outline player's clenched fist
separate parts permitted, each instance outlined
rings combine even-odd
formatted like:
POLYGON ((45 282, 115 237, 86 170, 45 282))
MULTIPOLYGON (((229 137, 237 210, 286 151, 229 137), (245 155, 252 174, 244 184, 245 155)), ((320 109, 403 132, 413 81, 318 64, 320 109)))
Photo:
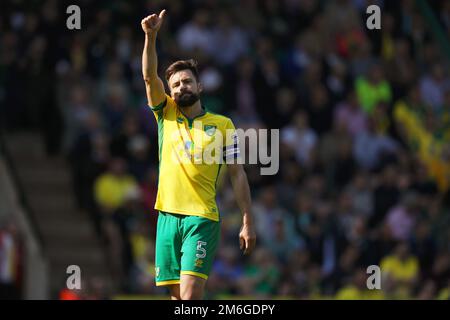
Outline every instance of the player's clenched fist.
POLYGON ((166 10, 164 9, 158 14, 160 15, 154 14, 150 15, 143 19, 142 18, 141 25, 143 30, 146 34, 151 33, 157 32, 159 30, 165 15, 166 10))

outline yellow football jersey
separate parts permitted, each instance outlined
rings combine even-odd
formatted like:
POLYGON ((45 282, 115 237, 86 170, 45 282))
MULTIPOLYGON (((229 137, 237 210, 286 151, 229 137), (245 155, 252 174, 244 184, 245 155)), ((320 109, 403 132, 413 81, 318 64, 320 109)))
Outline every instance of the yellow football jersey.
POLYGON ((215 199, 217 179, 222 165, 230 159, 238 159, 240 155, 237 135, 232 121, 227 117, 211 113, 204 110, 201 114, 192 119, 185 116, 172 98, 166 94, 166 100, 159 105, 151 108, 154 113, 158 124, 159 150, 159 171, 158 190, 155 209, 161 211, 180 214, 200 216, 219 222, 219 213, 215 199))

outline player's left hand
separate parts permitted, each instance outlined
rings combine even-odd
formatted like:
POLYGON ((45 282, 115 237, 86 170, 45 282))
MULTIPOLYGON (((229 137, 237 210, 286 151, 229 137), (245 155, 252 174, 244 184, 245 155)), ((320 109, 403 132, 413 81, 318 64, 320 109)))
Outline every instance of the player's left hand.
POLYGON ((240 231, 239 235, 240 249, 243 250, 245 255, 250 254, 253 250, 256 244, 256 234, 254 229, 252 225, 248 224, 243 224, 240 231))

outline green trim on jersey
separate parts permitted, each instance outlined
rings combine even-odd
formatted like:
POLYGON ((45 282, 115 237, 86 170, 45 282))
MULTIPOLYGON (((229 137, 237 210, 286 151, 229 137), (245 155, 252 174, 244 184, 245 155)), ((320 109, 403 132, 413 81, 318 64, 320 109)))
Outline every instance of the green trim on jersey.
POLYGON ((151 105, 150 107, 152 111, 159 111, 161 110, 166 106, 167 102, 167 97, 165 100, 156 106, 152 107, 151 105))

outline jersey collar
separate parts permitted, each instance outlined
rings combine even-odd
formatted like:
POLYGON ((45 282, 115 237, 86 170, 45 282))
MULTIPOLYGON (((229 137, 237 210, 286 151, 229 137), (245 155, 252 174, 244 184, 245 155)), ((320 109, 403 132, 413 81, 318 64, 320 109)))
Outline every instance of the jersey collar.
POLYGON ((201 113, 192 118, 189 117, 185 115, 181 108, 178 106, 177 105, 178 109, 183 116, 187 119, 189 127, 191 128, 194 120, 203 116, 207 113, 207 112, 203 105, 201 105, 201 109, 202 109, 201 113))
POLYGON ((185 114, 182 110, 183 109, 178 106, 178 108, 182 115, 187 119, 193 121, 193 120, 202 116, 206 114, 206 111, 203 105, 201 105, 202 112, 201 110, 200 114, 196 115, 195 117, 191 118, 186 115, 185 114))

